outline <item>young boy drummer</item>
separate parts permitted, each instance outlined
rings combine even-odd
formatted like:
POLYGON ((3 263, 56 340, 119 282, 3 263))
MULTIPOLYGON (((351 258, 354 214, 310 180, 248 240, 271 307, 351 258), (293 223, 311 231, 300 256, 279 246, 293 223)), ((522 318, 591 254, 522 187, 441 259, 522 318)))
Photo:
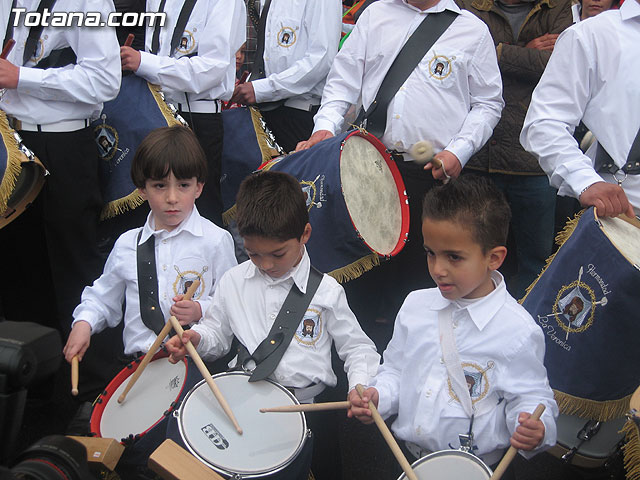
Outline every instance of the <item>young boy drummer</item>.
POLYGON ((409 294, 396 318, 393 336, 383 355, 384 363, 362 399, 354 399, 348 416, 355 416, 365 423, 372 421, 366 401, 372 400, 384 418, 397 414, 391 429, 416 459, 434 451, 467 446, 489 466, 495 467, 509 444, 533 454, 555 444, 557 409, 543 363, 545 346, 543 333, 528 313, 507 292, 503 278, 497 271, 506 256, 505 244, 510 217, 509 207, 501 193, 488 180, 468 175, 431 190, 424 199, 422 228, 429 272, 438 288, 415 291, 409 294), (547 408, 539 421, 528 419, 540 402, 547 408), (468 443, 465 438, 470 432, 474 435, 468 443))
MULTIPOLYGON (((186 354, 182 341, 191 340, 204 359, 223 356, 229 349, 234 335, 247 350, 257 357, 256 349, 268 337, 275 322, 290 290, 307 291, 315 274, 305 247, 311 233, 306 202, 298 180, 287 174, 278 172, 262 172, 243 180, 237 198, 237 225, 250 259, 227 272, 220 281, 211 306, 200 323, 185 333, 182 339, 174 336, 166 345, 173 358, 180 359, 186 354)), ((320 283, 307 308, 300 310, 292 325, 295 333, 269 378, 293 390, 299 402, 312 403, 325 388, 335 386, 337 381, 331 365, 331 346, 333 341, 340 358, 344 361, 350 389, 360 382, 367 384, 376 373, 380 358, 372 341, 365 335, 347 303, 343 288, 331 277, 319 274, 320 283)), ((322 439, 322 427, 327 417, 308 415, 307 420, 315 434, 312 470, 317 479, 328 478, 318 473, 322 463, 329 464, 340 459, 319 451, 337 444, 336 438, 322 439)), ((353 389, 349 395, 352 399, 358 393, 353 389)), ((308 468, 300 477, 307 479, 308 468)))
POLYGON ((134 183, 149 204, 151 211, 144 226, 127 231, 118 238, 106 263, 103 273, 92 285, 85 288, 80 303, 73 312, 74 320, 72 330, 64 350, 65 359, 70 362, 76 354, 81 360, 90 343, 90 335, 121 322, 123 303, 125 304, 123 340, 125 355, 132 355, 147 352, 170 315, 175 315, 183 326, 198 321, 209 306, 216 285, 224 272, 236 265, 233 242, 229 233, 199 215, 194 203, 202 191, 207 172, 206 159, 197 139, 190 129, 178 126, 155 129, 140 144, 133 159, 131 175, 134 183), (148 275, 155 276, 150 286, 139 277, 141 265, 153 261, 156 268, 148 275), (191 301, 183 299, 186 290, 197 278, 201 282, 191 301))

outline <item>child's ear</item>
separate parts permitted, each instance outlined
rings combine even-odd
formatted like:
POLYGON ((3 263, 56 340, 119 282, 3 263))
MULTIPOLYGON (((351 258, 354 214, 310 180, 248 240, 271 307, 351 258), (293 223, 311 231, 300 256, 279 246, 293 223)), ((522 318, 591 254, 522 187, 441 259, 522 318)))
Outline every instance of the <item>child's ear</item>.
POLYGON ((507 253, 507 248, 504 246, 498 246, 491 249, 487 254, 489 261, 489 266, 490 270, 497 270, 503 263, 507 253))
POLYGON ((310 223, 306 223, 303 233, 300 239, 301 244, 303 244, 303 245, 307 243, 310 237, 312 228, 311 227, 310 223))
POLYGON ((203 190, 204 184, 204 182, 197 182, 197 186, 195 198, 199 198, 203 190))
POLYGON ((138 188, 138 191, 141 197, 145 200, 147 200, 146 191, 146 189, 144 188, 138 188))

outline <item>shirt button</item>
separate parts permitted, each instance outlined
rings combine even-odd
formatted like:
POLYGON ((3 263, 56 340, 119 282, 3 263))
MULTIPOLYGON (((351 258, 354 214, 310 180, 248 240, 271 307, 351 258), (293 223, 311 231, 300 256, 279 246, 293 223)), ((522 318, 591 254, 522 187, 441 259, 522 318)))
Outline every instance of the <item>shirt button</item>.
POLYGON ((166 292, 164 295, 164 298, 166 301, 167 297, 166 292))
POLYGON ((166 263, 165 265, 164 263, 162 267, 165 272, 167 268, 167 267, 166 263))
POLYGON ((425 392, 425 396, 426 398, 430 398, 430 397, 432 393, 432 392, 430 389, 425 392))
POLYGON ((401 115, 398 114, 394 115, 394 117, 395 119, 399 119, 401 117, 399 116, 401 115))
POLYGON ((440 361, 441 362, 439 363, 444 364, 444 360, 441 356, 440 361))
POLYGON ((276 314, 274 313, 273 313, 268 316, 272 319, 275 319, 276 318, 276 314))
POLYGON ((167 242, 166 238, 165 240, 162 241, 163 244, 166 244, 167 242))

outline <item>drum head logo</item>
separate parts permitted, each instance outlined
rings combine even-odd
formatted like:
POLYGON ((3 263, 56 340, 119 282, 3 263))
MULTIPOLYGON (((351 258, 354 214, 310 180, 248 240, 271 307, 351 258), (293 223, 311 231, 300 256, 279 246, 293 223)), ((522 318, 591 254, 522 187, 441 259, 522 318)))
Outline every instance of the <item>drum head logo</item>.
POLYGON ((297 42, 297 37, 295 29, 291 28, 292 27, 283 26, 278 33, 277 40, 279 46, 286 48, 293 46, 297 42))
POLYGON ((452 64, 456 57, 455 56, 450 58, 442 55, 438 55, 434 54, 434 57, 429 61, 429 65, 428 67, 430 76, 439 80, 443 80, 449 76, 452 72, 452 64))
MULTIPOLYGON (((463 371, 471 399, 473 404, 485 398, 489 391, 490 385, 487 374, 486 372, 494 367, 495 365, 493 361, 489 361, 484 369, 476 363, 465 362, 461 363, 463 371)), ((460 402, 454 390, 450 379, 448 377, 448 388, 450 398, 459 403, 460 402)))
POLYGON ((229 446, 229 442, 213 424, 208 424, 201 428, 201 430, 209 439, 214 446, 220 450, 226 450, 229 446))
POLYGON ((185 30, 182 35, 179 41, 176 49, 179 54, 186 55, 191 53, 194 51, 196 44, 194 36, 192 32, 185 30))
POLYGON ((98 148, 98 152, 101 159, 109 162, 114 156, 118 150, 118 145, 119 139, 118 132, 111 126, 103 123, 94 128, 94 137, 98 148))
POLYGON ((295 333, 295 337, 298 342, 304 345, 314 345, 322 334, 323 326, 322 317, 320 311, 309 308, 306 312, 295 333))
POLYGON ((181 271, 177 265, 174 265, 174 268, 178 274, 173 284, 173 289, 174 295, 184 295, 191 286, 196 280, 200 280, 200 284, 197 288, 192 298, 196 300, 201 298, 205 290, 205 283, 203 275, 208 270, 208 266, 204 266, 200 272, 193 270, 181 271))

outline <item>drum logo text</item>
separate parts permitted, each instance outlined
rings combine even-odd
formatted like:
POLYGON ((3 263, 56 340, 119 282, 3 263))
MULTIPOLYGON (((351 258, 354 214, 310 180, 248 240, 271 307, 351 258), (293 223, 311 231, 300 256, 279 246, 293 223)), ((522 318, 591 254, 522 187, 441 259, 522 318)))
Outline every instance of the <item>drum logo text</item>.
POLYGON ((213 424, 208 424, 201 428, 202 431, 216 447, 220 450, 224 450, 229 447, 229 442, 213 424))

